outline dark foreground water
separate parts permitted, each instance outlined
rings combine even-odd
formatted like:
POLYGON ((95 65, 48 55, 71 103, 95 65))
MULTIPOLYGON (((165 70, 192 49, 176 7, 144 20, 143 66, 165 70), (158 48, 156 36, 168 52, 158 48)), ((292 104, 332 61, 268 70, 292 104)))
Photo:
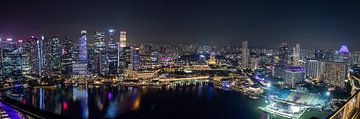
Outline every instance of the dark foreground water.
POLYGON ((52 88, 44 88, 24 89, 24 96, 16 98, 24 104, 31 105, 41 109, 45 110, 71 118, 92 118, 96 119, 103 118, 158 118, 175 119, 182 118, 187 119, 198 118, 209 119, 207 118, 226 119, 233 119, 237 118, 248 119, 257 119, 267 117, 257 108, 263 100, 253 100, 246 97, 239 92, 229 91, 225 91, 215 88, 210 84, 202 84, 182 85, 167 87, 134 87, 108 86, 96 87, 88 86, 76 87, 60 85, 52 88))

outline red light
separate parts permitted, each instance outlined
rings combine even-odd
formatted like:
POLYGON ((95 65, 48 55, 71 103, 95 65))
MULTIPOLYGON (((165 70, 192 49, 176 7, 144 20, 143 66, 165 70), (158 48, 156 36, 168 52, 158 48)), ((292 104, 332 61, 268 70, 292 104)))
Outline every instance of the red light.
POLYGON ((26 104, 26 100, 24 99, 22 99, 22 103, 25 104, 26 104))
POLYGON ((63 104, 63 109, 66 110, 68 109, 68 103, 64 101, 63 104))
POLYGON ((22 40, 18 40, 19 43, 22 43, 24 41, 22 40))

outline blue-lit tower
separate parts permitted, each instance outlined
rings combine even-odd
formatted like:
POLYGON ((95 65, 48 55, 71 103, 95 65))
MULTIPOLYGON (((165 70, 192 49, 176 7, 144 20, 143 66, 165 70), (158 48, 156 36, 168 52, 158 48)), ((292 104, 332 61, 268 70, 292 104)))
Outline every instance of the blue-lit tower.
POLYGON ((73 76, 78 77, 87 77, 88 75, 88 58, 87 41, 87 32, 84 30, 82 30, 81 33, 81 35, 79 39, 78 55, 74 57, 76 58, 76 60, 73 65, 72 70, 73 68, 73 76))

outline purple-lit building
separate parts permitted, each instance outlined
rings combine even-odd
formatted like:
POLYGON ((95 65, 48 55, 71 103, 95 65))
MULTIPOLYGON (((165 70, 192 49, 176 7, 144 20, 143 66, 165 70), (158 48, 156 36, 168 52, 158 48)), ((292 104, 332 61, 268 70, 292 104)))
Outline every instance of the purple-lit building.
POLYGON ((292 67, 288 67, 285 71, 285 83, 291 87, 295 87, 296 84, 302 82, 304 80, 305 76, 305 69, 304 67, 296 66, 290 66, 292 67))
POLYGON ((342 45, 339 50, 337 56, 338 56, 336 60, 340 62, 348 62, 349 60, 350 51, 349 50, 347 46, 346 45, 342 45))
POLYGON ((87 33, 84 29, 83 31, 82 29, 81 34, 79 41, 79 44, 77 60, 73 63, 76 63, 72 65, 73 72, 75 76, 87 76, 88 74, 88 59, 87 42, 87 33))

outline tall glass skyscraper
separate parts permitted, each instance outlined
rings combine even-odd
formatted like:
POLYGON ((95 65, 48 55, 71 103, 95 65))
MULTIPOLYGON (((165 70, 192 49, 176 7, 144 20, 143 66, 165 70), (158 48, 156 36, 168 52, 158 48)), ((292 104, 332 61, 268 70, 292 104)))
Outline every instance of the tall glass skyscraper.
POLYGON ((79 60, 82 61, 86 61, 88 60, 87 51, 87 32, 84 30, 82 30, 81 33, 81 38, 79 40, 79 60))
POLYGON ((73 72, 74 76, 87 77, 88 75, 88 58, 87 41, 87 33, 84 29, 83 31, 82 29, 81 34, 79 41, 78 55, 76 59, 77 59, 74 63, 72 69, 73 67, 73 72))
POLYGON ((109 74, 117 74, 117 62, 118 64, 117 58, 118 60, 117 55, 117 53, 118 51, 115 39, 115 31, 114 29, 110 29, 109 32, 108 36, 107 51, 107 57, 108 67, 106 68, 110 69, 108 71, 109 74))

